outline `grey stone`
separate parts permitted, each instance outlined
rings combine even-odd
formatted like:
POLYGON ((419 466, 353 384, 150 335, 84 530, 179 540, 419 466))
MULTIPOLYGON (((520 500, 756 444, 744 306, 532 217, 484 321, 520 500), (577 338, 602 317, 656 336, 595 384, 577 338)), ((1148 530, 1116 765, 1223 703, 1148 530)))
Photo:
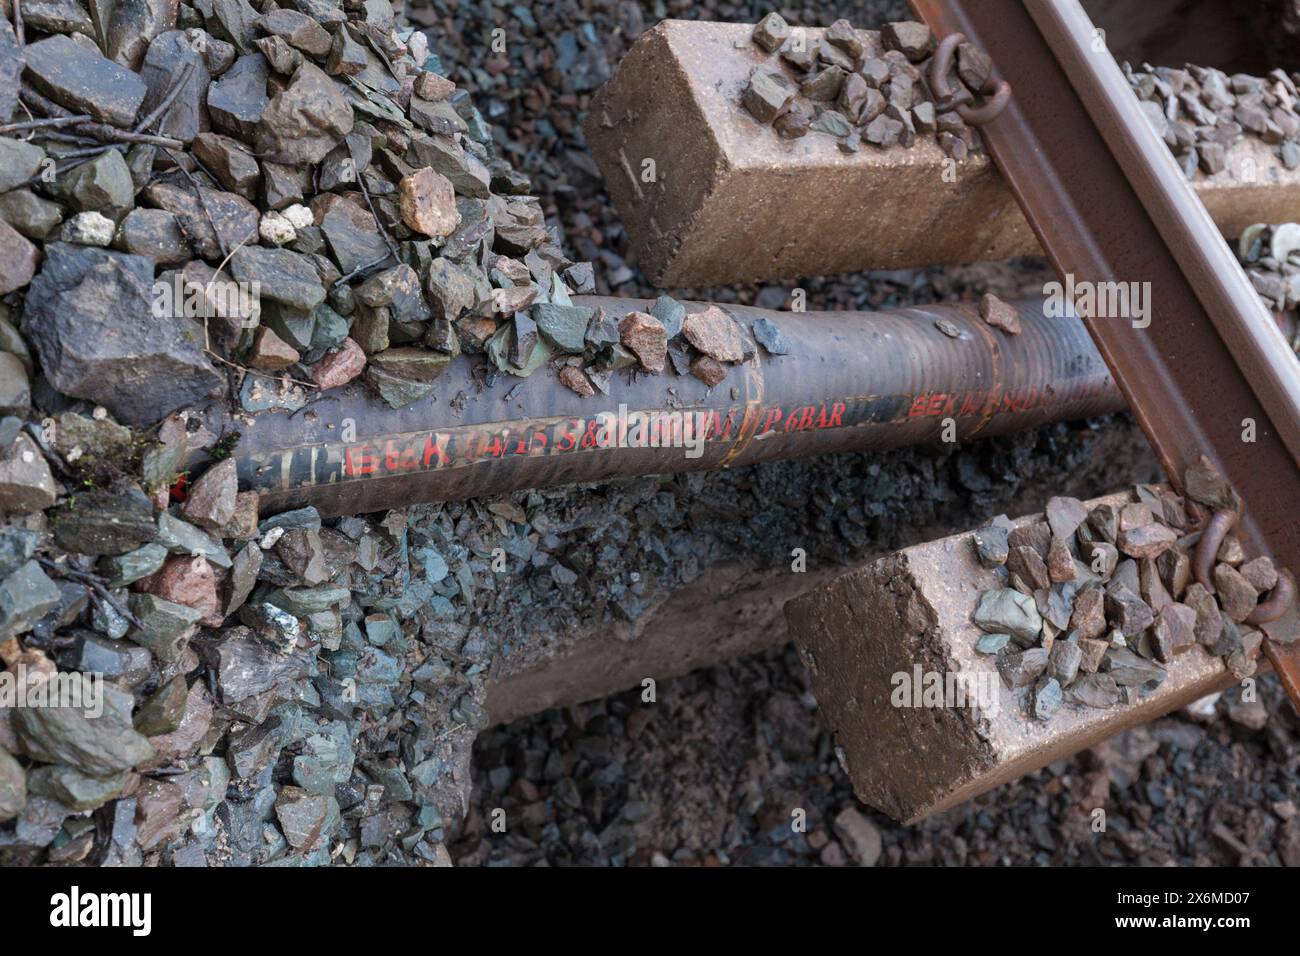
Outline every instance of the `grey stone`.
POLYGON ((130 609, 143 627, 132 627, 127 636, 130 640, 150 650, 159 660, 170 663, 178 660, 202 615, 199 610, 159 598, 152 594, 133 593, 130 598, 130 609))
POLYGON ((210 84, 207 95, 207 105, 212 124, 219 131, 247 142, 252 140, 269 99, 267 95, 268 66, 259 52, 239 57, 221 77, 210 84))
POLYGON ((1108 591, 1105 601, 1108 620, 1127 638, 1135 637, 1154 623, 1154 614, 1151 608, 1135 593, 1127 587, 1120 586, 1108 591))
POLYGON ((57 488, 49 466, 36 443, 28 435, 20 434, 6 447, 0 447, 0 513, 25 514, 50 508, 57 499, 57 488))
POLYGON ((432 393, 435 379, 444 371, 450 359, 448 355, 415 348, 398 347, 389 349, 372 355, 366 370, 366 376, 379 392, 382 398, 393 408, 401 408, 427 397, 432 393))
POLYGON ((112 4, 108 23, 106 53, 114 61, 133 70, 138 70, 152 39, 176 26, 178 4, 177 0, 117 0, 112 4))
POLYGON ((180 727, 187 705, 189 689, 184 675, 177 675, 167 682, 142 704, 135 716, 134 723, 136 730, 149 737, 172 733, 180 727))
POLYGON ((0 221, 0 296, 20 289, 30 282, 40 261, 40 254, 36 247, 7 223, 0 221))
POLYGON ((1008 647, 997 655, 996 664, 1000 675, 1007 686, 1012 689, 1026 686, 1035 681, 1047 667, 1049 651, 1043 648, 1037 647, 1021 650, 1013 650, 1008 647))
POLYGON ((233 276, 241 282, 259 282, 261 298, 305 312, 310 311, 325 300, 325 289, 316 270, 307 257, 286 249, 271 249, 258 246, 244 246, 232 253, 229 266, 233 276))
POLYGON ((419 136, 412 141, 411 149, 419 165, 430 167, 451 181, 458 196, 479 199, 489 199, 491 177, 486 167, 451 138, 439 135, 419 136))
POLYGON ((37 90, 58 104, 75 112, 85 112, 99 120, 123 128, 132 127, 146 94, 145 84, 138 75, 64 35, 59 34, 27 45, 24 52, 25 75, 37 90))
POLYGON ((231 568, 231 558, 218 541, 197 527, 167 513, 158 516, 156 540, 174 554, 181 554, 201 556, 221 568, 231 568))
POLYGON ((99 563, 99 570, 105 576, 107 586, 111 589, 123 587, 152 574, 160 569, 168 554, 166 548, 156 543, 148 543, 132 551, 119 555, 102 558, 99 563))
POLYGON ((1059 711, 1063 698, 1062 687, 1058 680, 1052 677, 1040 677, 1034 688, 1032 702, 1033 714, 1035 718, 1041 721, 1048 721, 1059 711))
POLYGON ((101 673, 106 680, 117 681, 127 686, 135 685, 147 678, 152 670, 152 656, 146 648, 117 639, 109 639, 87 632, 79 632, 76 637, 74 646, 68 658, 69 665, 80 671, 101 673))
POLYGON ((1067 686, 1077 677, 1084 653, 1075 641, 1064 639, 1058 639, 1053 643, 1049 653, 1049 659, 1047 671, 1048 676, 1056 679, 1061 686, 1067 686))
POLYGON ((316 58, 321 58, 328 54, 331 44, 331 36, 324 28, 309 16, 296 10, 274 9, 257 19, 254 24, 256 29, 266 34, 282 37, 295 48, 316 58))
POLYGON ((59 205, 36 195, 31 189, 15 189, 0 194, 0 219, 6 222, 22 235, 30 239, 46 239, 62 222, 62 211, 59 205))
POLYGON ((742 104, 756 120, 764 124, 771 124, 798 92, 788 79, 779 73, 759 69, 752 76, 742 96, 742 104))
POLYGON ((785 355, 790 353, 790 345, 781 332, 778 326, 766 317, 759 317, 752 325, 751 330, 756 340, 769 353, 773 355, 785 355))
POLYGON ((0 638, 16 635, 27 630, 44 615, 60 605, 60 591, 35 560, 27 562, 0 581, 0 638))
POLYGON ((344 274, 349 274, 361 267, 380 261, 390 253, 373 217, 368 211, 349 201, 336 201, 324 215, 320 224, 322 232, 328 242, 335 261, 344 274))
POLYGON ((23 49, 19 45, 13 29, 6 17, 0 16, 0 122, 8 122, 18 104, 20 80, 24 65, 23 60, 23 49))
POLYGON ((974 531, 972 538, 977 555, 982 565, 987 568, 991 568, 1005 565, 1009 556, 1008 537, 1008 528, 1002 524, 994 523, 974 531))
POLYGON ((257 209, 249 201, 234 193, 199 187, 198 191, 180 176, 153 182, 142 192, 142 198, 148 203, 175 215, 185 234, 190 238, 198 255, 205 259, 218 260, 244 243, 257 241, 259 215, 257 209))
MULTIPOLYGON (((66 764, 92 775, 107 776, 127 770, 154 757, 154 751, 147 739, 133 729, 130 716, 133 700, 131 695, 106 684, 103 688, 103 712, 94 717, 82 707, 74 706, 17 708, 14 713, 13 723, 26 751, 32 758, 45 763, 66 764)), ((95 700, 95 690, 88 675, 73 672, 60 676, 80 692, 82 702, 95 700)))
POLYGON ((258 13, 247 0, 212 0, 211 7, 215 20, 209 19, 208 25, 216 35, 229 40, 243 53, 248 53, 252 49, 256 36, 254 25, 258 18, 258 13))
POLYGON ((983 634, 976 642, 976 651, 982 654, 993 655, 998 653, 1007 646, 1011 639, 1009 634, 983 634))
POLYGON ((119 773, 104 777, 90 775, 74 767, 61 765, 51 766, 34 767, 28 778, 29 793, 58 801, 72 810, 82 812, 93 810, 119 797, 128 780, 127 773, 119 773))
POLYGON ((263 111, 257 126, 256 150, 274 161, 293 164, 318 162, 351 131, 353 123, 353 109, 328 76, 312 63, 305 60, 295 73, 288 87, 274 96, 263 111))
POLYGON ((1032 598, 1011 589, 994 589, 981 592, 978 606, 972 619, 976 626, 989 633, 1007 633, 1018 639, 1026 641, 1036 641, 1041 633, 1042 619, 1032 598))
POLYGON ((149 114, 181 84, 182 75, 189 71, 184 83, 165 111, 152 125, 150 131, 188 143, 209 125, 205 101, 210 79, 203 57, 193 46, 184 32, 173 30, 160 34, 151 41, 144 59, 140 75, 146 85, 147 91, 142 107, 143 114, 149 114))
POLYGON ((117 244, 129 253, 148 257, 161 265, 173 265, 183 263, 190 259, 193 253, 174 215, 161 209, 134 208, 124 217, 117 230, 117 244))
POLYGON ((1079 678, 1070 688, 1071 697, 1077 702, 1093 708, 1103 709, 1114 706, 1120 701, 1120 690, 1111 674, 1093 673, 1079 678))
POLYGON ((255 639, 249 629, 244 626, 224 629, 215 640, 199 642, 200 655, 215 674, 215 690, 221 701, 228 705, 233 705, 267 691, 297 675, 300 666, 294 659, 280 655, 271 648, 255 639))
POLYGON ((25 140, 8 137, 0 137, 0 193, 8 192, 29 181, 40 172, 46 153, 40 146, 25 140))
POLYGON ((787 22, 777 13, 772 12, 766 15, 754 28, 751 36, 754 42, 769 53, 776 52, 790 36, 790 28, 787 22))
POLYGON ((250 200, 255 199, 258 185, 261 180, 261 171, 256 159, 242 142, 224 134, 209 131, 198 134, 192 144, 194 154, 225 188, 250 200))
POLYGON ((71 495, 50 516, 52 531, 59 546, 70 552, 97 556, 126 554, 158 538, 158 530, 151 501, 137 486, 127 485, 117 489, 93 489, 71 495))
POLYGON ((338 803, 332 795, 321 796, 310 793, 297 787, 286 787, 280 792, 275 805, 276 815, 286 839, 295 849, 307 851, 328 845, 340 825, 341 819, 338 803))
POLYGON ((173 411, 217 394, 226 382, 201 353, 199 336, 171 318, 161 318, 153 307, 153 262, 148 258, 53 242, 47 246, 44 266, 33 281, 27 295, 23 331, 36 348, 49 381, 63 393, 104 404, 118 420, 134 424, 153 422, 173 411))
POLYGON ((1159 665, 1140 656, 1127 648, 1113 647, 1106 652, 1102 667, 1103 672, 1109 674, 1118 686, 1125 687, 1139 687, 1149 682, 1162 683, 1168 672, 1159 665))
POLYGON ((537 325, 538 330, 559 350, 572 354, 581 354, 586 346, 586 335, 588 327, 595 313, 591 308, 543 303, 532 305, 531 314, 537 325))

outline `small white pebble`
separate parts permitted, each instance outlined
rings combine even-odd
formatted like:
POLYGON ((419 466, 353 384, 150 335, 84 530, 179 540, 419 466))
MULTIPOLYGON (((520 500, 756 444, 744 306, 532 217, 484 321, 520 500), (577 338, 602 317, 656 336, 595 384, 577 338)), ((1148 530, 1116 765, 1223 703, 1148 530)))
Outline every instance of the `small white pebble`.
POLYGON ((284 534, 284 527, 277 527, 269 530, 259 543, 259 547, 263 550, 269 550, 284 534))
POLYGON ((297 230, 306 228, 314 224, 314 214, 307 206, 295 203, 281 211, 281 215, 297 230))
POLYGON ((296 231, 292 223, 282 214, 272 211, 262 216, 259 225, 259 235, 264 241, 276 246, 282 246, 293 241, 296 237, 296 231))
POLYGON ((112 241, 115 229, 113 221, 97 211, 85 211, 77 214, 65 222, 62 228, 62 237, 66 242, 90 246, 107 247, 112 241))

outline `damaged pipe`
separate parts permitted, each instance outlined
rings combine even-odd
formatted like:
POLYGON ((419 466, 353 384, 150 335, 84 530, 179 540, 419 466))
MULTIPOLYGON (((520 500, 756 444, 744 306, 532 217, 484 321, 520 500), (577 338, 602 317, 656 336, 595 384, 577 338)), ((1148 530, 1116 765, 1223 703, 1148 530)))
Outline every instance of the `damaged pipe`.
MULTIPOLYGON (((518 489, 650 474, 721 468, 802 456, 982 437, 1123 410, 1125 403, 1081 322, 1073 315, 1048 317, 1040 299, 1014 302, 1023 331, 1014 337, 989 327, 971 304, 937 305, 882 312, 789 313, 729 305, 724 308, 748 331, 761 317, 776 325, 788 346, 787 354, 773 355, 761 348, 712 389, 691 375, 615 375, 608 395, 582 398, 544 371, 524 379, 502 374, 487 385, 481 362, 453 361, 441 377, 435 398, 394 411, 358 382, 329 392, 298 411, 235 416, 217 426, 242 434, 234 451, 241 488, 257 491, 262 514, 311 504, 326 516, 364 513, 422 502, 497 494, 518 489)), ((603 308, 617 319, 650 304, 642 300, 578 296, 574 304, 603 308)), ((707 303, 685 303, 688 313, 708 308, 707 303)))

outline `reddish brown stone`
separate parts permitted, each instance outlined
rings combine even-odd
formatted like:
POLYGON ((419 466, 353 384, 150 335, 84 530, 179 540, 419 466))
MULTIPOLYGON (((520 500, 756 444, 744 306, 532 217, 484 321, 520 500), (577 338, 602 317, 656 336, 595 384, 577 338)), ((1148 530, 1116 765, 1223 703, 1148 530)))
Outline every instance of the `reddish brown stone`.
POLYGON ((1195 630, 1197 615, 1196 611, 1187 605, 1171 602, 1163 607, 1157 616, 1152 632, 1157 659, 1164 663, 1170 662, 1175 654, 1184 653, 1196 643, 1195 630))
POLYGON ((460 214, 457 208, 454 188, 450 180, 430 167, 424 167, 402 178, 399 183, 399 205, 403 222, 413 230, 428 236, 448 236, 455 230, 460 221, 460 214))
POLYGON ((512 315, 527 308, 537 297, 538 289, 534 286, 521 286, 515 287, 493 289, 491 295, 494 313, 504 315, 512 315))
POLYGON ((1269 556, 1262 556, 1244 564, 1238 569, 1240 573, 1258 593, 1264 593, 1275 587, 1278 581, 1278 575, 1275 564, 1269 556))
POLYGON ((172 840, 179 834, 179 816, 183 801, 183 790, 175 784, 160 780, 146 778, 135 793, 136 805, 135 823, 137 827, 136 838, 141 848, 147 851, 172 840))
POLYGON ((739 329, 733 319, 718 306, 711 306, 703 311, 686 315, 683 324, 683 333, 691 345, 706 355, 720 362, 738 362, 744 359, 744 343, 739 329))
POLYGON ((1007 564, 1009 571, 1016 575, 1032 590, 1043 590, 1049 588, 1052 582, 1046 564, 1036 549, 1026 545, 1011 547, 1007 564))
POLYGON ((1173 530, 1153 522, 1147 524, 1120 531, 1117 542, 1119 550, 1126 555, 1135 558, 1155 558, 1174 545, 1178 536, 1173 530))
POLYGON ((431 71, 423 71, 415 78, 413 91, 415 95, 431 102, 437 102, 447 99, 456 88, 453 82, 431 71))
POLYGON ((366 363, 365 353, 353 339, 346 337, 338 348, 321 359, 312 369, 312 379, 321 390, 338 387, 352 381, 364 370, 366 363))
POLYGON ((1255 608, 1258 594, 1249 582, 1237 569, 1226 563, 1221 563, 1215 567, 1213 577, 1219 604, 1224 614, 1236 622, 1243 622, 1255 608))
POLYGON ((160 570, 137 583, 138 590, 172 602, 193 608, 204 615, 202 623, 209 626, 220 624, 222 617, 218 610, 216 576, 211 565, 202 557, 178 555, 168 558, 160 570))
POLYGON ((1196 614, 1196 621, 1194 627, 1196 640, 1205 647, 1213 647, 1217 642, 1223 627, 1221 611, 1213 595, 1199 583, 1192 583, 1187 588, 1183 597, 1183 603, 1192 608, 1196 614))
POLYGON ((559 370, 558 377, 562 383, 578 394, 584 397, 590 397, 595 395, 595 388, 580 368, 566 364, 559 370))
POLYGON ((1082 638, 1077 642, 1082 655, 1078 670, 1082 673, 1095 673, 1110 646, 1109 641, 1092 638, 1082 638))
POLYGON ((1123 531, 1138 528, 1154 522, 1154 516, 1150 507, 1143 503, 1135 502, 1125 505, 1121 510, 1119 516, 1119 530, 1123 531))
POLYGON ((1104 592, 1099 588, 1090 588, 1077 594, 1070 623, 1071 629, 1081 640, 1099 638, 1106 631, 1106 622, 1104 608, 1104 592))
POLYGON ((251 368, 267 371, 281 371, 295 364, 299 359, 299 353, 281 338, 268 326, 260 326, 257 330, 248 363, 251 368))
POLYGON ((1057 583, 1074 580, 1077 576, 1077 569, 1072 555, 1066 543, 1062 539, 1054 537, 1050 547, 1046 563, 1051 581, 1057 583))
POLYGON ((40 261, 40 253, 35 245, 30 242, 4 221, 0 219, 0 295, 17 290, 28 284, 32 278, 40 261))
POLYGON ((690 364, 691 373, 711 388, 716 386, 726 379, 727 371, 726 367, 708 355, 702 355, 696 357, 690 364))
POLYGON ((986 293, 981 298, 979 307, 981 316, 988 325, 1001 330, 1010 335, 1021 335, 1021 324, 1017 313, 1014 308, 991 293, 986 293))
POLYGON ((667 338, 665 329, 658 319, 646 313, 633 311, 627 314, 620 323, 619 330, 622 343, 635 354, 647 371, 657 374, 663 371, 666 360, 667 338))
POLYGON ((186 520, 218 533, 232 520, 235 514, 238 485, 235 459, 228 458, 208 468, 193 485, 182 509, 182 515, 186 520))
POLYGON ((220 530, 221 538, 240 540, 249 540, 256 536, 258 531, 259 499, 257 492, 249 491, 236 494, 234 514, 231 520, 220 530))
POLYGON ((1139 564, 1140 594, 1143 599, 1154 611, 1158 612, 1173 600, 1160 577, 1158 570, 1157 559, 1144 559, 1139 564))

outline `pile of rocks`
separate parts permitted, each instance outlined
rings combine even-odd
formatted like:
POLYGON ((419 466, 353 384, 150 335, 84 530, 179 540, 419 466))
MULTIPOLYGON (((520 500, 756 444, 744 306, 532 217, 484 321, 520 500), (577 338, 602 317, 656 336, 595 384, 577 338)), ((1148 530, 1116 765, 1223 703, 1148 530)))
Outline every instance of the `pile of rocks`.
MULTIPOLYGON (((452 356, 486 352, 501 372, 526 375, 563 351, 535 332, 532 316, 548 304, 567 310, 569 291, 591 291, 591 267, 565 258, 526 179, 495 155, 489 129, 467 93, 438 73, 424 34, 399 26, 387 2, 346 7, 328 1, 254 7, 244 0, 158 6, 93 24, 75 3, 37 6, 24 19, 30 42, 21 46, 7 23, 0 28, 0 73, 12 77, 0 113, 0 294, 26 292, 21 324, 49 383, 61 393, 103 405, 132 425, 224 393, 227 383, 247 412, 303 403, 305 390, 336 388, 362 375, 395 408, 427 397, 452 356)), ((3 316, 6 341, 15 339, 12 314, 3 316)))
POLYGON ((160 858, 177 865, 363 861, 398 846, 415 860, 446 864, 442 821, 459 819, 462 798, 443 768, 485 723, 473 649, 462 645, 448 597, 473 587, 467 554, 445 520, 422 526, 395 512, 378 524, 354 517, 326 528, 311 507, 259 520, 255 494, 238 492, 234 466, 211 436, 183 414, 163 421, 155 440, 145 441, 101 412, 86 417, 69 411, 45 422, 46 449, 28 431, 18 434, 0 465, 0 507, 15 519, 0 531, 0 648, 11 693, 0 713, 0 857, 9 862, 132 864, 160 858), (168 487, 180 461, 200 447, 218 457, 184 493, 168 487), (39 485, 21 484, 8 469, 16 461, 42 477, 39 485), (51 696, 69 677, 80 683, 80 702, 51 696), (70 495, 37 497, 52 484, 51 465, 70 495), (442 553, 459 554, 455 577, 442 553))
POLYGON ((1016 526, 999 517, 973 536, 980 562, 1005 577, 1005 586, 981 592, 971 621, 985 633, 975 645, 978 652, 996 656, 997 669, 1009 689, 1029 688, 1027 710, 1039 720, 1051 720, 1065 701, 1103 709, 1128 702, 1164 681, 1168 663, 1197 644, 1219 657, 1239 679, 1253 674, 1264 634, 1247 624, 1260 598, 1279 584, 1278 570, 1266 555, 1248 561, 1236 536, 1225 536, 1210 574, 1196 580, 1193 555, 1211 512, 1239 510, 1239 501, 1224 481, 1204 462, 1186 472, 1189 501, 1165 488, 1139 485, 1123 507, 1102 504, 1089 511, 1077 498, 1051 498, 1044 519, 1016 526))
MULTIPOLYGON (((752 43, 769 55, 768 62, 754 70, 740 102, 759 123, 772 126, 779 136, 792 140, 813 132, 835 136, 842 151, 856 153, 864 141, 878 148, 911 147, 919 136, 933 134, 947 155, 960 161, 979 142, 973 131, 953 109, 955 104, 937 104, 927 81, 935 40, 928 26, 916 21, 889 22, 880 31, 858 30, 846 19, 835 20, 816 41, 802 28, 792 27, 778 13, 770 13, 753 28, 752 43)), ((978 92, 986 83, 993 67, 987 55, 970 43, 960 44, 954 64, 954 88, 978 92)))
POLYGON ((1194 179, 1198 171, 1211 176, 1226 169, 1228 148, 1247 135, 1275 147, 1274 151, 1285 169, 1300 167, 1300 115, 1297 111, 1297 76, 1276 68, 1264 78, 1238 73, 1230 76, 1217 69, 1190 65, 1182 69, 1144 65, 1136 70, 1126 63, 1122 67, 1141 103, 1144 115, 1174 153, 1187 178, 1194 179))
MULTIPOLYGON (((510 524, 477 505, 434 507, 324 526, 312 508, 259 520, 255 494, 239 493, 230 449, 237 435, 211 435, 186 408, 223 396, 248 412, 303 404, 306 393, 364 378, 393 406, 421 399, 456 352, 498 352, 535 315, 542 340, 576 328, 568 292, 590 289, 591 267, 565 258, 524 178, 495 156, 489 130, 467 94, 438 73, 424 34, 402 27, 387 4, 200 2, 119 9, 103 24, 74 3, 24 4, 23 38, 0 19, 0 517, 0 657, 8 695, 0 708, 0 857, 7 862, 373 862, 391 855, 444 864, 443 821, 460 819, 469 746, 484 722, 481 685, 497 645, 464 623, 495 591, 481 532, 499 522, 509 565, 560 578, 536 538, 504 533, 510 524), (22 706, 72 681, 89 693, 102 676, 104 714, 92 718, 76 706, 22 706)), ((755 351, 720 309, 685 322, 682 306, 664 298, 624 336, 597 323, 606 352, 628 348, 641 366, 674 357, 666 322, 698 375, 755 351)))

